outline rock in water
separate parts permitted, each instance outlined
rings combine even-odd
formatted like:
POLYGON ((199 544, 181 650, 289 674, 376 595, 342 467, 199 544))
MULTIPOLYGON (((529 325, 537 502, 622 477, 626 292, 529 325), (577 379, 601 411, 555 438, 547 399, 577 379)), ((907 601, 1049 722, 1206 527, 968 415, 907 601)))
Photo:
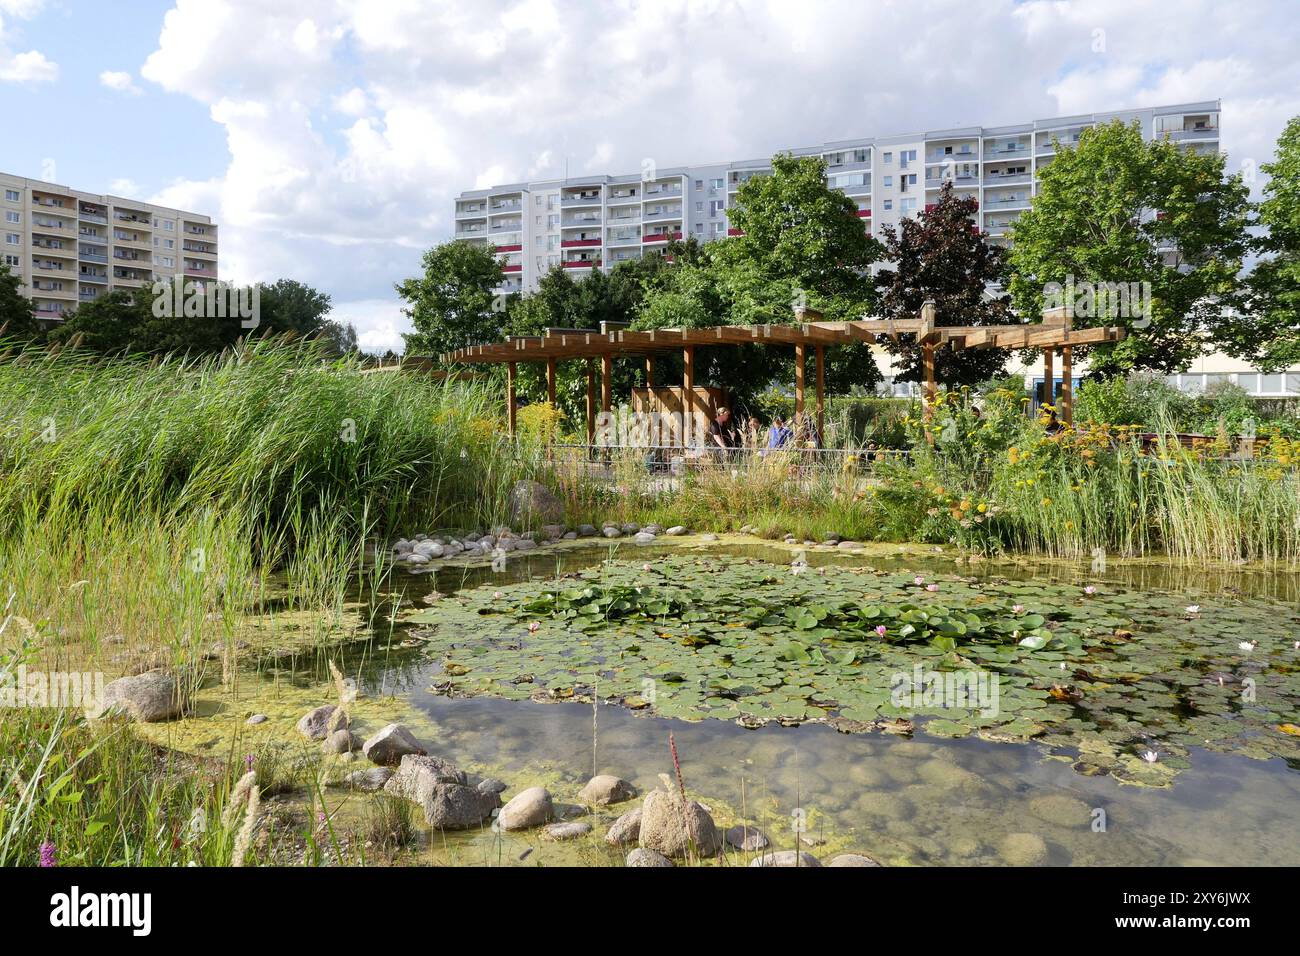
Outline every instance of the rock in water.
POLYGON ((486 793, 499 794, 503 792, 507 789, 507 784, 495 778, 487 778, 480 781, 476 784, 476 789, 486 793))
POLYGON ((185 710, 177 680, 173 674, 160 670, 150 670, 135 676, 124 677, 106 684, 96 715, 105 716, 115 713, 124 713, 137 722, 157 722, 179 717, 185 710))
POLYGON ((687 529, 683 526, 677 525, 668 528, 665 533, 667 536, 677 536, 684 535, 687 529))
POLYGON ((363 792, 375 792, 381 790, 393 775, 393 771, 386 767, 375 767, 364 770, 350 772, 344 779, 345 785, 355 790, 363 792))
POLYGON ((591 824, 586 821, 574 821, 572 822, 559 822, 550 824, 545 827, 543 832, 550 840, 563 841, 575 839, 590 833, 592 828, 591 824))
POLYGON ((579 793, 578 797, 583 803, 597 805, 608 805, 628 800, 636 797, 636 790, 630 783, 614 775, 602 774, 593 777, 579 793))
POLYGON ((408 754, 402 758, 400 766, 384 786, 385 791, 416 803, 423 809, 426 822, 433 828, 446 830, 465 829, 481 825, 501 803, 497 796, 466 785, 466 775, 447 760, 431 756, 408 754))
POLYGON ((822 867, 820 861, 814 856, 806 851, 782 850, 783 851, 765 852, 750 862, 749 867, 822 867))
POLYGON ((398 722, 388 725, 365 742, 362 747, 363 753, 374 763, 387 766, 398 765, 407 755, 424 755, 426 752, 406 727, 398 722))
POLYGON ((626 859, 626 867, 673 867, 672 861, 656 851, 643 848, 636 848, 629 853, 626 859))
POLYGON ((302 717, 296 725, 297 730, 310 740, 325 740, 334 730, 347 728, 348 723, 345 715, 340 717, 336 725, 335 714, 338 709, 334 704, 328 704, 317 708, 302 717))
POLYGON ((564 506, 558 497, 547 487, 539 482, 531 480, 521 480, 515 484, 511 492, 510 501, 512 525, 526 527, 537 524, 557 524, 564 520, 564 506))
POLYGON ((554 805, 550 794, 544 787, 533 787, 522 791, 514 797, 502 808, 498 817, 498 824, 503 831, 510 831, 526 829, 542 825, 551 821, 554 817, 554 805))
POLYGON ((744 824, 732 827, 725 832, 725 841, 735 848, 747 852, 754 852, 764 849, 770 845, 770 841, 759 829, 752 825, 744 824))
POLYGON ((1014 866, 1035 866, 1044 864, 1048 857, 1048 848, 1043 839, 1036 834, 1024 832, 1015 832, 1003 837, 998 846, 998 853, 1005 862, 1014 866))
POLYGON ((864 855, 851 853, 849 854, 841 854, 833 858, 827 865, 830 867, 877 867, 881 865, 878 862, 864 855))
POLYGON ((634 542, 638 544, 648 544, 653 543, 656 539, 656 535, 652 533, 644 531, 640 531, 634 534, 634 542))
POLYGON ((647 795, 643 803, 639 837, 639 843, 642 848, 654 850, 670 858, 686 857, 691 852, 701 857, 712 857, 722 845, 720 836, 710 814, 698 802, 690 801, 684 804, 681 795, 661 790, 654 790, 647 795))
POLYGON ((347 727, 332 732, 328 735, 322 745, 323 751, 328 754, 342 754, 351 753, 361 747, 361 741, 347 727))
POLYGON ((612 846, 620 846, 638 843, 642 816, 642 808, 636 807, 616 819, 610 826, 605 837, 606 843, 612 846))
POLYGON ((603 535, 608 538, 617 538, 622 536, 623 532, 618 527, 610 526, 606 526, 603 530, 603 535))

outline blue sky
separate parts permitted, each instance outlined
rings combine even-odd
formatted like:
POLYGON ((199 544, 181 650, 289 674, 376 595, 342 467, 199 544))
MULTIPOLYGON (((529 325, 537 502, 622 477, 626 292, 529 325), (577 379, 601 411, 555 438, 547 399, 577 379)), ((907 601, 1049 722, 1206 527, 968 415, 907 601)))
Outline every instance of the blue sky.
POLYGON ((395 347, 406 324, 392 285, 417 271, 422 250, 450 235, 452 198, 464 188, 572 173, 635 171, 647 156, 662 166, 768 155, 776 149, 845 138, 1220 98, 1229 169, 1258 169, 1288 118, 1300 114, 1300 23, 1294 1, 998 0, 600 0, 129 0, 0 0, 0 94, 5 104, 0 169, 95 191, 109 191, 207 213, 221 222, 222 275, 239 283, 293 276, 331 294, 337 318, 356 324, 368 348, 395 347))

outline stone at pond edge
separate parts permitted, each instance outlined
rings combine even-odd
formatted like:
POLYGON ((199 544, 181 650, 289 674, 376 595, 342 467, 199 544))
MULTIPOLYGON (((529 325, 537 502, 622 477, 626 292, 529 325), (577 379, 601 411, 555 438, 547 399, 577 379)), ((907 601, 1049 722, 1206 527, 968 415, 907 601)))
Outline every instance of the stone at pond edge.
POLYGON ((851 853, 849 854, 841 854, 833 858, 827 865, 830 867, 877 867, 881 865, 871 858, 864 855, 851 853))
POLYGON ((559 822, 550 824, 545 827, 543 832, 549 839, 560 841, 575 839, 586 835, 591 832, 592 826, 588 821, 576 821, 572 822, 559 822))
POLYGON ((820 861, 808 851, 781 850, 772 852, 765 852, 750 862, 749 867, 822 867, 820 861))
POLYGON ((343 728, 329 734, 321 746, 324 753, 331 754, 349 754, 361 747, 361 742, 351 730, 343 728))
POLYGON ((544 787, 532 787, 522 791, 510 800, 501 810, 497 819, 500 830, 511 831, 532 828, 549 822, 554 816, 554 805, 550 794, 544 787))
POLYGON ((726 842, 737 849, 747 852, 752 852, 764 849, 770 845, 768 838, 757 828, 751 825, 739 825, 729 828, 725 833, 726 842))
POLYGON ((684 535, 687 529, 683 526, 678 525, 670 527, 666 530, 665 534, 669 536, 677 536, 684 535))
POLYGON ((477 783, 476 788, 482 792, 486 793, 499 794, 503 792, 507 789, 507 784, 495 778, 486 778, 477 783))
POLYGON ((637 807, 619 816, 612 824, 607 831, 605 838, 606 843, 612 846, 621 846, 637 843, 639 839, 642 811, 641 807, 637 807))
POLYGON ((350 772, 344 779, 344 784, 352 789, 364 792, 375 792, 381 790, 393 775, 393 771, 386 767, 375 767, 364 770, 350 772))
POLYGON ((297 722, 296 729, 309 740, 320 741, 325 739, 335 730, 348 727, 346 716, 342 717, 339 725, 335 725, 335 713, 338 708, 332 704, 328 704, 316 708, 305 715, 297 722))
POLYGON ((608 538, 617 538, 622 536, 622 532, 619 528, 610 526, 603 529, 603 535, 608 538))
POLYGON ((658 852, 643 848, 637 848, 628 853, 625 863, 626 867, 674 867, 673 862, 658 852))
POLYGON ((260 724, 266 722, 268 719, 267 715, 263 714, 253 714, 247 719, 246 724, 251 726, 260 724))
POLYGON ((398 722, 388 725, 364 743, 362 749, 366 757, 376 764, 390 766, 400 764, 407 755, 424 755, 426 752, 406 727, 398 722))
POLYGON ((116 712, 123 712, 137 722, 155 722, 168 720, 180 716, 184 709, 175 675, 164 671, 154 670, 134 676, 124 677, 106 684, 96 716, 107 716, 116 712))
POLYGON ((510 497, 510 507, 512 524, 525 526, 536 523, 556 524, 564 520, 564 507, 560 499, 546 486, 534 480, 522 480, 517 482, 512 489, 510 497))
POLYGON ((584 803, 598 805, 608 805, 632 799, 636 796, 636 789, 628 782, 614 775, 603 774, 593 777, 578 794, 578 799, 584 803))
POLYGON ((403 757, 399 769, 384 786, 385 791, 413 802, 422 807, 427 824, 436 829, 465 829, 481 825, 501 803, 496 794, 483 792, 465 784, 465 774, 448 761, 436 757, 409 754, 403 757))
POLYGON ((698 802, 690 801, 684 804, 681 795, 655 789, 647 795, 643 803, 639 837, 639 843, 642 848, 651 849, 671 858, 683 857, 692 852, 701 857, 712 857, 721 846, 721 839, 711 815, 698 802))
POLYGON ((998 844, 998 855, 1007 863, 1014 866, 1032 866, 1041 865, 1047 861, 1048 849, 1043 839, 1036 834, 1023 832, 1006 834, 998 844))

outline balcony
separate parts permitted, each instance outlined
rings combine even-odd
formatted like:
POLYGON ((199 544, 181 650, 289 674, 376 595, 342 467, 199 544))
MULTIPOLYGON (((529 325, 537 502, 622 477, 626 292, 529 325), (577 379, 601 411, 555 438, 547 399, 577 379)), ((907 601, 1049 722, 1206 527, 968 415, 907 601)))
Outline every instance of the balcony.
POLYGON ((486 225, 477 225, 479 226, 467 227, 456 230, 455 234, 457 238, 466 237, 478 237, 486 234, 487 230, 486 225))
POLYGON ((83 207, 78 212, 78 217, 82 220, 105 224, 108 222, 106 211, 97 211, 83 207))
POLYGON ((504 264, 501 266, 503 273, 507 274, 518 273, 522 272, 522 264, 504 264))
POLYGON ((974 162, 977 158, 977 147, 966 145, 947 153, 942 149, 927 151, 925 162, 930 165, 941 164, 948 162, 959 161, 974 162))
POLYGON ((517 219, 499 223, 495 223, 490 226, 489 231, 493 233, 512 232, 519 232, 521 228, 521 221, 517 219))
POLYGON ((561 224, 562 228, 582 228, 600 225, 603 220, 599 213, 571 216, 562 220, 561 224))
POLYGON ((66 265, 62 262, 45 259, 33 259, 32 264, 32 268, 34 272, 38 272, 62 274, 69 274, 73 272, 73 268, 70 264, 66 265))
POLYGON ((586 206, 600 206, 602 202, 600 191, 596 191, 591 193, 585 193, 566 195, 561 195, 561 207, 566 208, 586 206))
POLYGON ((833 174, 858 170, 870 169, 872 164, 870 160, 858 160, 835 164, 827 163, 827 170, 828 174, 833 174))
MULTIPOLYGON (((727 231, 727 235, 730 237, 744 236, 744 230, 730 226, 727 231)), ((859 215, 862 215, 862 211, 859 211, 859 215)), ((867 213, 869 216, 869 209, 867 213)))
POLYGON ((83 248, 78 255, 81 260, 102 263, 108 263, 108 257, 106 254, 94 252, 83 248))
POLYGON ((984 181, 985 186, 1009 184, 1027 183, 1031 182, 1031 175, 1028 171, 1024 172, 1010 173, 999 171, 986 171, 984 181))
POLYGON ((639 203, 642 197, 637 189, 629 189, 621 191, 615 190, 610 193, 608 200, 608 205, 616 205, 632 203, 639 203))
POLYGON ((217 270, 204 264, 192 262, 186 262, 183 269, 185 276, 192 276, 217 278, 217 270))
POLYGON ((455 218, 483 218, 486 213, 486 206, 482 203, 461 207, 457 207, 455 214, 455 218))
POLYGON ((607 244, 612 247, 632 245, 640 245, 641 237, 639 233, 619 236, 612 236, 608 239, 607 244))
POLYGON ((634 211, 607 215, 606 222, 611 224, 628 223, 637 223, 641 221, 641 213, 639 207, 635 207, 634 211))
POLYGON ((489 210, 489 215, 494 215, 511 212, 516 212, 521 210, 523 204, 518 200, 509 201, 491 204, 489 210))
POLYGON ((571 248, 598 247, 602 244, 600 238, 582 238, 578 239, 562 240, 560 244, 561 248, 571 248))
POLYGON ((66 307, 52 303, 36 303, 34 309, 35 314, 40 317, 47 318, 62 318, 68 311, 66 307))
POLYGON ((985 206, 990 209, 1023 208, 1028 208, 1031 203, 1031 199, 1028 196, 1020 198, 1010 197, 1011 198, 986 199, 985 206))
POLYGON ((566 260, 561 263, 564 269, 575 269, 599 267, 602 261, 598 259, 579 260, 581 259, 570 260, 566 260))
POLYGON ((103 274, 90 272, 81 272, 78 277, 80 281, 84 282, 101 283, 106 284, 108 281, 107 273, 103 274))
POLYGON ((666 232, 648 233, 642 237, 642 243, 652 243, 667 242, 670 240, 680 240, 682 237, 682 231, 674 231, 672 232, 666 232))
POLYGON ((1005 143, 993 145, 986 144, 984 151, 984 161, 988 162, 1000 159, 1027 157, 1031 151, 1028 143, 1005 143))
POLYGON ((66 224, 60 221, 44 219, 33 217, 33 221, 32 225, 33 231, 61 231, 66 229, 71 230, 71 224, 66 224))
POLYGON ((144 228, 151 228, 152 224, 150 218, 130 214, 116 213, 113 218, 117 221, 144 228))
POLYGON ((682 211, 680 207, 675 208, 659 209, 647 209, 643 214, 642 218, 644 222, 682 220, 682 211))
POLYGON ((644 191, 644 197, 646 201, 659 200, 682 195, 682 189, 680 185, 652 185, 646 187, 644 191))
POLYGON ((515 244, 497 245, 495 246, 495 250, 498 254, 522 252, 522 243, 513 243, 515 244))
POLYGON ((1204 127, 1202 128, 1188 128, 1180 130, 1172 130, 1162 131, 1157 133, 1158 138, 1177 142, 1178 141, 1217 140, 1219 135, 1218 127, 1204 127))
POLYGON ((870 218, 872 214, 872 210, 869 208, 861 208, 856 211, 857 217, 862 218, 870 218))

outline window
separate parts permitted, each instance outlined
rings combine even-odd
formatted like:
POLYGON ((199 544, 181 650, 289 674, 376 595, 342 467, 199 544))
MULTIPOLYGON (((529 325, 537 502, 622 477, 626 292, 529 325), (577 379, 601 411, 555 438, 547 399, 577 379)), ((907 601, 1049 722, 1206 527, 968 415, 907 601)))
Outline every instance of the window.
POLYGON ((6 189, 5 194, 5 199, 12 202, 18 202, 22 198, 18 190, 6 189))
POLYGON ((1263 394, 1277 394, 1283 392, 1283 378, 1281 374, 1261 374, 1260 379, 1259 393, 1263 394))
POLYGON ((696 211, 703 211, 704 205, 703 201, 697 201, 695 204, 696 211))
POLYGON ((169 220, 164 222, 163 224, 165 231, 174 231, 175 222, 169 220))
POLYGON ((885 211, 891 211, 893 208, 893 202, 889 199, 884 199, 883 202, 883 207, 885 211))
POLYGON ((714 234, 719 235, 723 234, 725 226, 724 222, 713 222, 713 230, 714 234))
POLYGON ((917 207, 917 202, 916 198, 903 198, 900 202, 900 212, 904 214, 914 213, 917 207))
POLYGON ((892 187, 893 183, 893 175, 885 175, 884 178, 884 187, 892 187))
POLYGON ((883 162, 887 165, 892 164, 893 156, 892 152, 887 151, 883 155, 883 162))
POLYGON ((695 190, 702 190, 704 186, 704 180, 695 180, 695 190))
POLYGON ((554 214, 548 216, 547 223, 548 228, 554 229, 558 227, 559 223, 559 216, 554 214))
POLYGON ((715 218, 724 210, 724 203, 720 200, 715 200, 710 202, 710 216, 715 218))
POLYGON ((165 239, 163 244, 165 248, 170 249, 174 248, 174 240, 170 239, 165 239))
POLYGON ((21 222, 21 214, 14 211, 6 211, 5 216, 5 221, 16 224, 21 222))
POLYGON ((6 265, 17 267, 20 262, 20 257, 15 255, 4 255, 3 260, 6 265))
POLYGON ((917 174, 909 174, 907 178, 908 185, 916 185, 917 181, 917 174))
POLYGON ((703 223, 698 222, 694 224, 694 231, 697 233, 702 233, 704 230, 703 223))
POLYGON ((544 197, 541 195, 535 196, 535 202, 536 206, 541 207, 543 204, 544 197))
POLYGON ((713 179, 711 184, 713 189, 719 189, 723 188, 724 184, 724 180, 720 178, 713 179))
POLYGON ((16 245, 20 244, 21 240, 20 234, 14 233, 6 233, 5 240, 8 244, 16 245))

